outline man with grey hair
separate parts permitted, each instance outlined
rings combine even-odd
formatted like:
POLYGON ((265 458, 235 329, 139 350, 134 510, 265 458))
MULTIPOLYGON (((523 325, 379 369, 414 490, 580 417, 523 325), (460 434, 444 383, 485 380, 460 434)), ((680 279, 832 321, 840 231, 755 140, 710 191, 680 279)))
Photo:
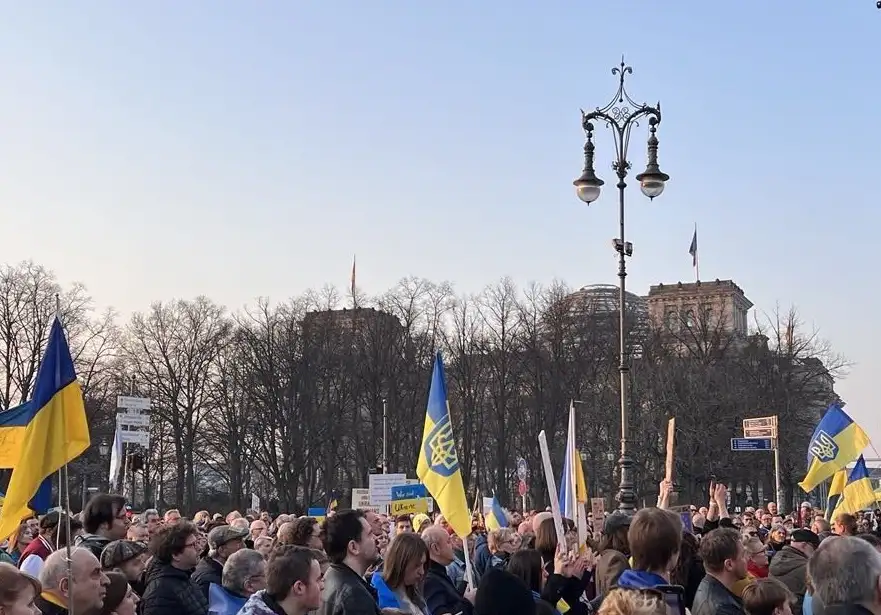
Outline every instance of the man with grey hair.
POLYGON ((70 551, 71 584, 68 581, 67 550, 63 549, 53 552, 46 560, 40 573, 40 581, 43 590, 42 594, 36 597, 35 603, 43 615, 72 612, 81 615, 96 615, 101 610, 110 580, 104 573, 98 560, 87 547, 73 547, 70 551))
POLYGON ((224 590, 236 595, 247 598, 265 587, 265 561, 261 553, 251 549, 241 549, 230 556, 224 565, 222 581, 224 590))
POLYGON ((158 509, 147 509, 141 513, 140 520, 147 529, 149 538, 157 533, 161 527, 160 522, 160 515, 158 509))
POLYGON ((209 590, 209 615, 234 615, 240 611, 250 596, 266 587, 265 564, 262 554, 250 549, 241 549, 228 557, 223 567, 222 586, 211 583, 209 590))
POLYGON ((830 537, 823 541, 808 563, 808 573, 813 589, 813 600, 823 604, 823 612, 881 613, 881 554, 868 542, 855 537, 830 537))

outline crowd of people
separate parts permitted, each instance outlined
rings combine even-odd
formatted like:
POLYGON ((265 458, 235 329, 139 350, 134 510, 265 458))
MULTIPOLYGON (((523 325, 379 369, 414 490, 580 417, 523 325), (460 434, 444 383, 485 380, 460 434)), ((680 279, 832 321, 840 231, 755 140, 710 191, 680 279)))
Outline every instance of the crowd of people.
POLYGON ((831 524, 807 503, 786 516, 774 504, 729 515, 725 486, 712 485, 707 504, 674 513, 667 504, 671 486, 662 482, 659 504, 630 516, 617 512, 591 520, 586 544, 581 545, 574 521, 563 519, 563 545, 551 512, 509 512, 505 526, 487 530, 482 515, 474 513, 471 535, 465 542, 453 532, 442 514, 390 517, 375 510, 339 510, 324 518, 251 512, 222 515, 200 511, 187 520, 179 510, 131 512, 122 496, 98 493, 75 517, 56 512, 23 523, 0 557, 0 615, 402 615, 659 615, 671 613, 702 615, 839 615, 845 613, 881 613, 881 513, 856 516, 842 513, 831 524))

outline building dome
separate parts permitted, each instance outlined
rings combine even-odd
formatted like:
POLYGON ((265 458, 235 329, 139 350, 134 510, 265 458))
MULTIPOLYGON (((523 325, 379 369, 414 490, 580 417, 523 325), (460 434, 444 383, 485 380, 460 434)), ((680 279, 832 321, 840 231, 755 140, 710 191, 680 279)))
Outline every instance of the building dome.
MULTIPOLYGON (((568 295, 565 300, 569 305, 570 315, 584 317, 613 314, 617 314, 619 309, 619 289, 616 285, 600 284, 586 286, 568 295)), ((630 313, 636 315, 638 321, 646 321, 648 317, 647 303, 644 298, 633 293, 625 292, 626 309, 630 313)))

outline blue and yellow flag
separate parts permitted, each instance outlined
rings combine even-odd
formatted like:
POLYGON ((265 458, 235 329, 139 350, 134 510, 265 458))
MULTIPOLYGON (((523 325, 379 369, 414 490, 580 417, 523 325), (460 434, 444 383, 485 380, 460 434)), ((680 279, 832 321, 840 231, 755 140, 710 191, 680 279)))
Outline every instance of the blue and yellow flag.
POLYGON ((491 531, 510 526, 509 525, 507 518, 497 498, 494 495, 492 502, 492 506, 489 512, 485 517, 485 525, 487 530, 491 531))
POLYGON ((445 519, 459 536, 464 538, 471 534, 471 517, 468 507, 453 433, 446 388, 443 360, 439 351, 435 360, 429 394, 422 442, 419 451, 417 467, 417 476, 433 497, 445 519))
MULTIPOLYGON (((32 402, 27 402, 17 407, 0 413, 0 469, 12 469, 16 467, 22 458, 21 454, 26 430, 29 423, 35 415, 34 408, 32 402)), ((40 487, 29 505, 30 510, 38 514, 45 514, 52 505, 51 498, 51 476, 41 483, 40 487)), ((4 495, 0 494, 0 505, 2 505, 4 495)))
POLYGON ((844 493, 833 514, 833 519, 843 513, 854 514, 872 505, 876 500, 871 481, 863 456, 860 455, 854 467, 851 471, 844 493))
POLYGON ((842 469, 835 473, 832 480, 827 499, 825 518, 831 521, 834 511, 842 499, 847 481, 847 469, 842 469))
POLYGON ((89 448, 90 439, 82 392, 76 376, 71 354, 59 319, 55 318, 51 329, 45 354, 38 370, 33 397, 31 403, 35 411, 32 419, 28 422, 21 445, 21 458, 29 460, 27 464, 18 464, 13 470, 0 515, 0 536, 10 536, 16 531, 22 518, 28 514, 28 502, 35 496, 44 480, 89 448))
POLYGON ((863 429, 850 418, 838 404, 831 404, 817 426, 811 439, 807 456, 808 470, 804 480, 798 484, 806 492, 810 492, 818 485, 853 461, 869 443, 869 438, 863 429))

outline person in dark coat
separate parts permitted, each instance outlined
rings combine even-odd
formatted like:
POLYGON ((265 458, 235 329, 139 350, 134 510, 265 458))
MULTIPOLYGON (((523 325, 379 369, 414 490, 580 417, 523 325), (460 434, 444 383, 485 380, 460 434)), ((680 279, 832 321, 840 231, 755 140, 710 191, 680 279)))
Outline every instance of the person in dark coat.
POLYGON ((706 574, 701 581, 695 594, 692 615, 744 615, 742 600, 733 592, 734 585, 747 575, 746 557, 739 533, 736 529, 719 527, 706 533, 700 542, 700 556, 704 564, 706 574))
POLYGON ((795 602, 792 606, 792 615, 801 615, 803 611, 803 604, 807 590, 806 584, 807 578, 807 567, 809 559, 820 543, 819 537, 812 531, 805 529, 796 529, 792 534, 792 542, 781 549, 771 561, 769 569, 769 576, 780 580, 792 593, 795 597, 795 602))
POLYGON ((207 542, 209 550, 207 556, 203 558, 196 567, 191 578, 192 582, 201 589, 207 600, 209 594, 209 590, 211 583, 222 587, 222 577, 224 564, 233 553, 245 547, 245 539, 249 534, 249 530, 228 525, 213 528, 209 533, 207 542))
POLYGON ((431 526, 423 532, 422 537, 429 549, 429 558, 428 569, 423 585, 423 593, 429 611, 434 614, 459 613, 466 615, 472 615, 475 592, 469 589, 465 595, 461 594, 448 575, 446 567, 454 561, 455 557, 451 538, 447 531, 439 526, 431 526))
POLYGON ((326 519, 324 526, 324 541, 325 551, 331 563, 325 575, 321 606, 318 611, 318 615, 381 615, 375 591, 364 579, 367 570, 377 559, 378 553, 371 527, 361 510, 344 510, 326 519))
POLYGON ((146 585, 140 606, 141 615, 208 615, 208 600, 191 580, 191 572, 198 563, 200 543, 198 529, 192 523, 182 522, 175 525, 167 526, 154 536, 150 544, 150 551, 154 555, 145 575, 146 585))

